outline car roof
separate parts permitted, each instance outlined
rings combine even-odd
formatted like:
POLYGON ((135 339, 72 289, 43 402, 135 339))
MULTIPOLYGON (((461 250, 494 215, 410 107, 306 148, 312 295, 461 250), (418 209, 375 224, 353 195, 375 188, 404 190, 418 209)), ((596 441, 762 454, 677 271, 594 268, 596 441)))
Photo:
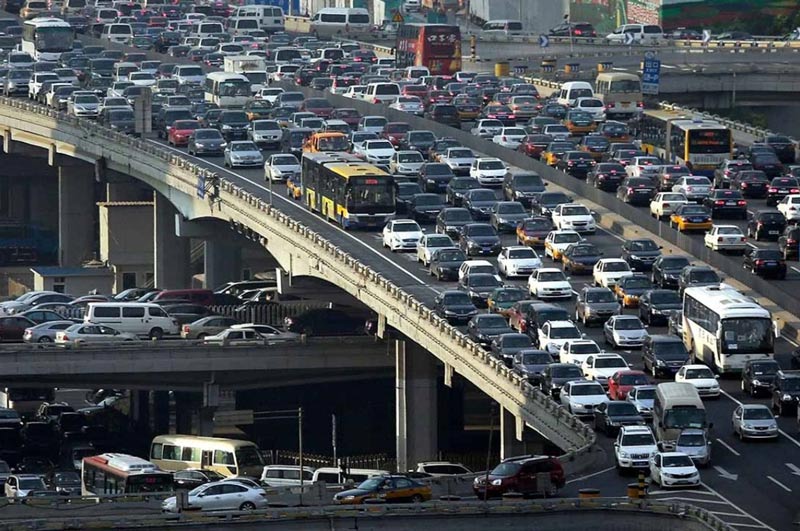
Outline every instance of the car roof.
POLYGON ((687 369, 699 369, 703 368, 708 369, 710 370, 708 366, 704 364, 687 364, 683 366, 683 367, 687 369))
POLYGON ((647 426, 640 426, 621 426, 620 431, 624 433, 647 433, 652 434, 651 429, 647 426))
POLYGON ((562 321, 549 321, 545 324, 550 324, 551 329, 552 328, 576 328, 575 324, 570 321, 560 320, 562 321))

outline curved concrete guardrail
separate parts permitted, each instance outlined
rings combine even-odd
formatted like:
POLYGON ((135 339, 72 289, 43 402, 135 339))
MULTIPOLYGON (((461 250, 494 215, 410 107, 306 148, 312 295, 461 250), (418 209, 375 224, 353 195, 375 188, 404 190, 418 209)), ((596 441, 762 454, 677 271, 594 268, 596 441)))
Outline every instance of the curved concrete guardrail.
POLYGON ((89 120, 80 119, 25 101, 0 97, 0 131, 7 147, 17 142, 35 145, 49 150, 52 161, 63 155, 79 158, 138 178, 152 186, 172 201, 183 216, 189 219, 212 216, 246 227, 248 235, 263 244, 289 274, 314 276, 337 285, 386 318, 388 323, 426 349, 495 400, 518 419, 518 431, 522 421, 568 453, 563 458, 570 461, 589 452, 596 436, 591 429, 548 398, 423 304, 415 297, 321 236, 231 181, 197 166, 185 158, 149 141, 128 136, 100 126, 89 120), (209 190, 209 194, 198 194, 198 188, 209 190))

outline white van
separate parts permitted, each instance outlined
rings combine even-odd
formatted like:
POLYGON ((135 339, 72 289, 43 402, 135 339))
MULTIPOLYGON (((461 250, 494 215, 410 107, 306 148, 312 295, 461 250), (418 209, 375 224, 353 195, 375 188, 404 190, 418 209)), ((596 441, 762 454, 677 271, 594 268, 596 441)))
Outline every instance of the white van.
MULTIPOLYGON (((260 480, 263 485, 273 488, 278 487, 293 487, 300 486, 300 466, 294 465, 268 465, 264 467, 260 480)), ((303 482, 306 484, 312 484, 315 468, 303 466, 303 482)))
POLYGON ((328 37, 341 34, 356 34, 369 32, 371 27, 370 16, 368 10, 363 8, 322 8, 313 15, 310 22, 311 32, 319 37, 328 37))
POLYGON ((339 467, 322 467, 315 470, 313 476, 313 482, 323 481, 330 485, 339 485, 352 482, 358 484, 372 477, 381 476, 391 474, 388 471, 376 469, 360 469, 356 468, 346 469, 344 475, 339 467))
POLYGON ((150 303, 118 303, 105 302, 101 303, 89 303, 83 322, 107 325, 117 330, 155 339, 160 339, 166 335, 177 335, 179 331, 178 321, 169 316, 159 305, 150 303))
POLYGON ((587 82, 575 81, 562 83, 557 101, 560 105, 573 106, 578 98, 594 98, 594 91, 591 84, 587 82))
POLYGON ((396 102, 400 95, 400 89, 397 83, 376 82, 374 83, 369 83, 362 96, 363 100, 372 103, 391 104, 396 102))
POLYGON ((302 62, 301 49, 294 47, 280 47, 275 50, 273 54, 274 57, 273 61, 276 65, 302 62))
POLYGON ((61 9, 61 14, 66 16, 67 15, 78 15, 85 9, 87 4, 85 0, 64 0, 61 9))
POLYGON ((664 36, 662 28, 658 25, 636 24, 626 24, 617 28, 612 33, 607 35, 606 39, 611 42, 625 44, 627 34, 632 35, 634 43, 647 44, 658 44, 664 40, 664 36))
POLYGON ((258 19, 254 17, 245 18, 228 19, 228 32, 233 35, 247 35, 251 32, 262 30, 258 19))
POLYGON ((431 75, 430 71, 427 67, 421 66, 410 66, 405 68, 404 78, 416 84, 420 84, 423 77, 428 77, 431 75))
POLYGON ((238 7, 237 6, 229 20, 234 20, 242 18, 257 18, 260 28, 267 32, 272 32, 283 31, 285 28, 285 22, 283 9, 277 6, 259 5, 251 5, 238 7))
POLYGON ((523 32, 523 27, 521 21, 517 20, 491 20, 486 22, 482 28, 482 32, 486 35, 487 31, 489 35, 521 35, 523 32))
POLYGON ((116 23, 111 23, 104 26, 101 34, 100 39, 106 41, 120 43, 128 45, 131 44, 133 37, 133 32, 130 24, 116 23))
POLYGON ((201 21, 194 25, 193 28, 192 34, 199 37, 209 37, 221 34, 225 32, 225 30, 222 23, 214 21, 201 21))

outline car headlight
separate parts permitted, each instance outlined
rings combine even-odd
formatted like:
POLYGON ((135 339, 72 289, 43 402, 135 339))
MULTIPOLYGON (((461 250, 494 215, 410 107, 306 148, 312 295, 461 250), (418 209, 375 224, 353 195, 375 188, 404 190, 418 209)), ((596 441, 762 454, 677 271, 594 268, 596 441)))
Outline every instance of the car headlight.
POLYGON ((635 260, 639 260, 639 257, 636 255, 630 255, 630 259, 635 260))
POLYGON ((494 486, 498 486, 502 485, 502 479, 495 479, 490 483, 494 486))
POLYGON ((457 313, 451 310, 446 310, 444 311, 445 315, 454 315, 457 313))
POLYGON ((783 401, 787 401, 792 400, 792 396, 789 394, 783 394, 781 398, 783 401))
POLYGON ((629 456, 629 454, 625 451, 620 451, 620 457, 623 458, 627 459, 629 456))
POLYGON ((349 495, 342 498, 342 499, 350 501, 355 499, 355 496, 353 495, 349 495))
POLYGON ((479 485, 481 482, 482 477, 475 477, 473 481, 474 486, 475 485, 479 485))
POLYGON ((760 380, 756 379, 752 380, 752 385, 758 386, 762 385, 761 384, 760 380))
POLYGON ((664 361, 660 359, 656 359, 656 366, 662 367, 666 365, 664 361))
POLYGON ((230 125, 224 124, 221 127, 221 129, 225 130, 229 130, 233 128, 230 125))

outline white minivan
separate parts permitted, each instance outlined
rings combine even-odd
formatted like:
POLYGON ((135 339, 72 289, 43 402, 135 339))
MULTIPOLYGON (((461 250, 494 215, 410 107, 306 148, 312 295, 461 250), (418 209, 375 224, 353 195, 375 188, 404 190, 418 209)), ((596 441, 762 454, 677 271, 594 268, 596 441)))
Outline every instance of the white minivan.
POLYGON ((353 34, 366 33, 370 31, 371 25, 369 11, 363 8, 337 8, 330 7, 319 9, 310 20, 311 32, 319 37, 328 37, 343 34, 353 34))
POLYGON ((231 21, 242 18, 255 18, 258 20, 259 28, 267 32, 274 32, 285 30, 284 13, 282 7, 264 5, 247 5, 236 8, 230 18, 231 21))
POLYGON ((153 339, 160 339, 167 335, 177 335, 179 331, 178 321, 171 317, 158 304, 133 302, 129 303, 102 302, 89 304, 84 317, 84 322, 107 325, 121 332, 126 332, 153 339))
POLYGON ((578 98, 594 98, 594 91, 591 84, 587 82, 577 81, 570 81, 562 84, 557 101, 558 104, 569 106, 573 106, 578 98))
POLYGON ((631 35, 633 43, 647 44, 652 45, 658 44, 662 42, 664 38, 663 30, 659 25, 637 24, 626 24, 615 29, 612 33, 607 35, 606 39, 611 42, 617 43, 626 44, 626 35, 631 35))
POLYGON ((133 37, 133 31, 130 24, 116 23, 112 23, 104 25, 100 38, 100 40, 125 44, 131 44, 133 37))
POLYGON ((400 95, 400 89, 398 84, 394 83, 378 82, 369 83, 362 97, 366 102, 377 104, 384 104, 388 105, 396 102, 400 95))

